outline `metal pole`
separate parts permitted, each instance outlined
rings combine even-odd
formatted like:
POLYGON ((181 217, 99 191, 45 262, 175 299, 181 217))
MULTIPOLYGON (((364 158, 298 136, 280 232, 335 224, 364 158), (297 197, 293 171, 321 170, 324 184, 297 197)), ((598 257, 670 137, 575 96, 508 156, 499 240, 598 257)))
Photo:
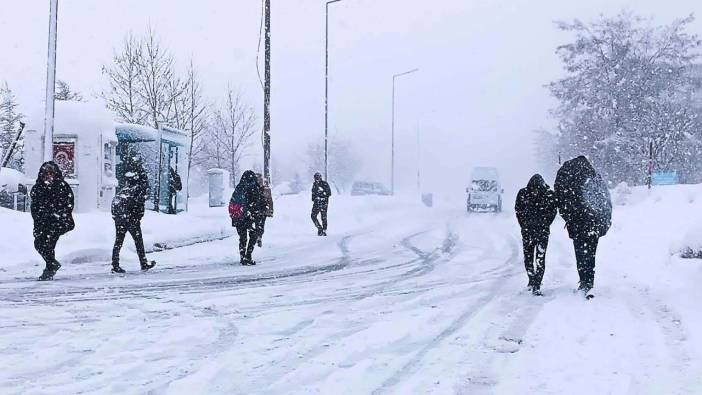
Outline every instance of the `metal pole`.
POLYGON ((329 4, 338 2, 343 0, 332 0, 326 2, 325 7, 325 119, 324 152, 324 179, 329 181, 328 176, 328 68, 329 59, 328 52, 328 41, 329 37, 328 33, 329 27, 329 4))
POLYGON ((394 195, 395 191, 395 82, 396 78, 410 74, 419 71, 419 69, 414 69, 401 73, 393 75, 392 98, 392 115, 391 138, 391 194, 394 195))
POLYGON ((265 0, 265 64, 264 99, 264 178, 269 185, 271 184, 270 167, 270 130, 271 126, 270 105, 271 79, 270 65, 271 61, 271 38, 270 7, 270 0, 265 0))
POLYGON ((49 27, 48 48, 47 71, 47 79, 45 105, 44 142, 43 157, 44 161, 53 160, 53 140, 54 118, 55 111, 54 107, 55 93, 56 59, 57 35, 57 22, 58 0, 50 0, 50 16, 49 27))

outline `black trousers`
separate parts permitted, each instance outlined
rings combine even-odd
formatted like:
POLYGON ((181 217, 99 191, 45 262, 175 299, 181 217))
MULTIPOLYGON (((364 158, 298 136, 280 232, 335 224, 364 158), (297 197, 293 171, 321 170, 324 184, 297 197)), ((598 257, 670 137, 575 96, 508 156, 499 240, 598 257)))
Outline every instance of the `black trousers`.
POLYGON ((119 265, 120 255, 120 251, 123 245, 124 240, 127 232, 131 235, 134 241, 139 260, 142 265, 147 263, 140 221, 132 222, 115 221, 116 234, 112 257, 112 261, 113 265, 119 265))
POLYGON ((241 260, 246 259, 251 260, 254 247, 257 240, 257 230, 252 227, 250 223, 246 224, 237 225, 236 228, 239 238, 239 249, 241 260))
POLYGON ((580 286, 590 288, 594 287, 595 263, 596 254, 599 238, 596 236, 585 235, 576 237, 573 240, 576 258, 578 272, 580 280, 580 286))
POLYGON ((56 233, 52 232, 41 232, 35 236, 34 245, 36 250, 44 260, 46 264, 46 269, 52 269, 56 265, 55 252, 56 245, 58 241, 60 236, 56 233))
POLYGON ((263 235, 265 231, 265 225, 267 217, 263 215, 256 218, 255 223, 256 236, 256 240, 262 239, 263 235))
POLYGON ((313 203, 311 214, 311 218, 314 224, 318 229, 326 231, 327 229, 327 218, 328 202, 318 201, 313 203), (319 217, 321 213, 321 225, 318 219, 318 215, 319 217))
POLYGON ((549 238, 549 233, 535 235, 522 233, 525 268, 529 278, 529 284, 539 289, 545 272, 545 259, 549 238))

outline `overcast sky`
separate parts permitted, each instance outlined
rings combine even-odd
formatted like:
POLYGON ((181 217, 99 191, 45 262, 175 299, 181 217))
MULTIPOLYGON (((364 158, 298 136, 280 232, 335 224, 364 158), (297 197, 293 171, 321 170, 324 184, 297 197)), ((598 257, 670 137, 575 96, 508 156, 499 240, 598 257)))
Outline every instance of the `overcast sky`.
MULTIPOLYGON (((613 14, 625 8, 664 24, 691 13, 702 16, 702 0, 571 0, 528 1, 524 0, 346 0, 330 5, 330 134, 354 142, 365 164, 362 178, 389 183, 392 74, 419 67, 419 72, 398 80, 396 121, 398 187, 413 189, 418 163, 422 168, 426 188, 463 191, 473 165, 497 165, 509 186, 524 184, 536 169, 533 155, 532 130, 553 125, 547 110, 554 105, 543 85, 563 75, 554 48, 570 38, 556 30, 552 21, 577 18, 590 21, 601 13, 613 14), (421 134, 418 160, 417 131, 421 134)), ((224 95, 228 84, 239 89, 261 114, 262 94, 255 65, 261 6, 260 0, 123 0, 117 1, 59 0, 57 76, 88 97, 98 93, 105 82, 100 72, 129 30, 140 34, 151 24, 182 66, 192 58, 203 79, 207 96, 216 101, 224 95)), ((323 138, 324 60, 324 0, 272 0, 272 126, 273 156, 289 168, 304 167, 306 144, 323 138)), ((18 97, 23 111, 43 106, 49 0, 0 0, 0 81, 7 81, 18 97)), ((692 32, 702 34, 702 20, 692 25, 692 32)))

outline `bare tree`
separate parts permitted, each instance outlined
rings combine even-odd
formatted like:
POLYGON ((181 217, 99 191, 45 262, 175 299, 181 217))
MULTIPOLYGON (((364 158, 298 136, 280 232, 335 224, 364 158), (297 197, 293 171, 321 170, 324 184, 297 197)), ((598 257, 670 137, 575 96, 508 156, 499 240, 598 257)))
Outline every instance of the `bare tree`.
POLYGON ((251 138, 256 131, 256 116, 252 107, 244 103, 240 94, 229 88, 224 105, 214 110, 211 125, 203 136, 203 143, 200 164, 215 167, 228 169, 231 174, 231 183, 234 184, 240 169, 240 163, 251 143, 251 138))
POLYGON ((143 49, 139 64, 140 71, 137 75, 139 86, 138 92, 147 114, 149 124, 157 130, 162 123, 168 123, 168 113, 174 99, 184 91, 183 84, 176 80, 174 69, 174 60, 172 56, 162 45, 153 29, 149 28, 143 44, 143 49))
POLYGON ((120 120, 128 123, 143 124, 148 118, 144 108, 140 92, 140 78, 143 48, 143 42, 130 33, 125 37, 121 51, 113 56, 113 64, 109 66, 103 66, 103 73, 107 78, 109 85, 109 89, 101 94, 106 102, 106 106, 120 120))
MULTIPOLYGON (((349 187, 360 170, 362 163, 352 145, 349 141, 341 139, 331 139, 329 147, 329 178, 328 182, 332 183, 337 189, 342 191, 349 187)), ((314 173, 323 171, 324 165, 324 148, 322 144, 309 144, 307 151, 307 156, 308 176, 311 177, 314 173)))

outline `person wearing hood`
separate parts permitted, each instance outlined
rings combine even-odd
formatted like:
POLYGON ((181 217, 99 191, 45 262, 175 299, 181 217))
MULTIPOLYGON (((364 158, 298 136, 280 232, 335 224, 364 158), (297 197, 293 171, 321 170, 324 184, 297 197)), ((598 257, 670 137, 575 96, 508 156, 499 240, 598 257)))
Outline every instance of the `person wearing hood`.
POLYGON ((564 163, 557 173, 555 185, 555 190, 559 211, 565 221, 569 236, 573 241, 579 277, 579 285, 578 290, 582 291, 588 298, 592 296, 589 291, 594 287, 595 260, 599 239, 607 233, 611 225, 612 206, 610 194, 607 185, 603 179, 595 170, 586 157, 580 156, 564 163))
POLYGON ((261 215, 262 199, 261 189, 258 184, 255 173, 250 170, 246 170, 242 175, 240 181, 235 188, 230 200, 229 207, 229 214, 232 221, 232 225, 236 228, 239 238, 239 245, 240 261, 242 265, 256 265, 252 258, 252 254, 257 238, 257 232, 254 226, 256 218, 261 215))
POLYGON ((311 218, 318 231, 318 236, 326 236, 327 226, 327 214, 329 202, 329 199, 332 194, 329 184, 322 179, 322 175, 319 173, 314 173, 314 181, 311 192, 313 205, 311 213, 311 218), (321 216, 321 225, 318 220, 317 216, 321 216))
POLYGON ((550 227, 557 214, 557 205, 554 193, 539 174, 532 176, 527 186, 518 192, 515 205, 515 210, 518 221, 521 228, 525 266, 529 281, 528 286, 534 295, 541 295, 540 289, 545 270, 545 259, 550 233, 550 227))
POLYGON ((258 214, 255 220, 255 225, 257 233, 257 243, 258 247, 262 247, 262 238, 265 231, 265 223, 268 217, 273 217, 273 201, 271 188, 268 185, 261 173, 256 173, 257 183, 261 192, 260 206, 258 210, 258 214))
POLYGON ((55 248, 60 237, 74 229, 75 225, 72 214, 74 207, 74 195, 72 189, 64 179, 63 175, 58 165, 52 161, 43 163, 39 170, 36 182, 31 191, 31 213, 34 224, 33 231, 35 248, 44 260, 46 265, 42 274, 39 278, 40 281, 51 280, 62 265, 55 259, 55 248))
POLYGON ((117 192, 112 202, 111 211, 115 226, 115 241, 112 254, 112 273, 126 273, 120 265, 120 253, 126 234, 129 233, 133 238, 142 271, 147 271, 155 266, 155 262, 149 262, 146 257, 141 227, 141 223, 145 210, 145 202, 148 197, 149 185, 147 173, 139 158, 128 158, 124 164, 124 172, 120 175, 117 192))

